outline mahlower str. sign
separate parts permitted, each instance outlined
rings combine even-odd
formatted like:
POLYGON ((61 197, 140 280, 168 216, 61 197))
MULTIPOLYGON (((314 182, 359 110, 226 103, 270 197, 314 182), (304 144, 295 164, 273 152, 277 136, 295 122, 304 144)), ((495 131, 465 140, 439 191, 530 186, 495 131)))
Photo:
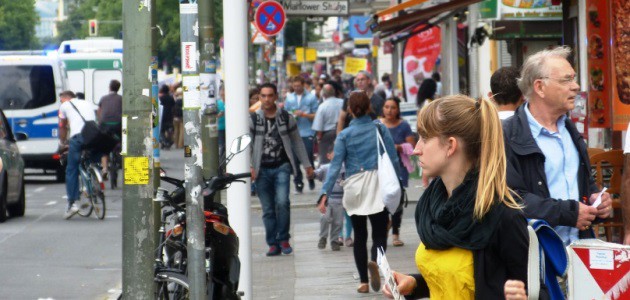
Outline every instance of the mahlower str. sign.
POLYGON ((345 16, 349 14, 349 0, 332 1, 310 0, 283 0, 282 4, 287 15, 295 15, 318 16, 345 16))

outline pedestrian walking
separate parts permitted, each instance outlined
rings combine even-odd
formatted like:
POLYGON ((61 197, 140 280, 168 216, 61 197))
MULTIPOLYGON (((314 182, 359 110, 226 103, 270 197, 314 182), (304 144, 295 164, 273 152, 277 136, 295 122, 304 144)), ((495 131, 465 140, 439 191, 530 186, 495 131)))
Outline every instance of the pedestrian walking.
MULTIPOLYGON (((332 144, 333 146, 336 136, 336 130, 339 114, 343 105, 343 100, 335 97, 335 90, 333 86, 329 84, 325 84, 322 90, 322 94, 324 101, 318 108, 314 118, 312 128, 316 133, 317 141, 322 152, 326 151, 332 144)), ((319 158, 319 164, 328 164, 329 160, 326 155, 322 153, 319 158)))
POLYGON ((313 169, 308 159, 304 145, 298 131, 296 122, 292 115, 276 106, 277 94, 277 89, 275 85, 270 83, 266 83, 261 86, 260 93, 261 109, 251 114, 249 121, 250 132, 254 140, 252 150, 251 171, 252 179, 256 184, 256 189, 263 211, 263 221, 266 233, 266 241, 269 247, 268 256, 275 256, 281 253, 290 254, 293 250, 289 242, 290 216, 289 184, 291 172, 295 172, 299 166, 293 155, 294 151, 298 159, 305 166, 308 178, 313 178, 313 169))
MULTIPOLYGON (((529 244, 526 220, 519 205, 506 184, 506 161, 500 120, 493 104, 487 100, 476 101, 464 95, 453 95, 434 100, 421 110, 418 120, 418 132, 420 139, 414 150, 425 173, 435 178, 421 196, 416 208, 415 221, 421 242, 416 251, 415 262, 421 274, 405 275, 393 272, 400 293, 411 299, 430 297, 434 299, 502 299, 504 295, 504 283, 509 280, 527 281, 527 261, 529 244)), ((391 291, 385 288, 384 294, 391 298, 391 291)))
POLYGON ((184 142, 184 138, 183 115, 183 91, 181 87, 178 87, 174 95, 175 100, 175 104, 173 108, 173 123, 174 131, 173 135, 175 146, 178 150, 179 149, 183 148, 184 142))
MULTIPOLYGON (((305 79, 300 76, 296 76, 292 82, 294 92, 288 95, 285 100, 284 109, 290 112, 295 118, 297 122, 297 126, 307 152, 310 165, 313 165, 315 132, 312 128, 313 122, 318 106, 318 102, 316 97, 305 89, 305 79)), ((294 182, 296 189, 296 193, 302 193, 304 185, 302 172, 299 166, 294 174, 294 182)), ((312 190, 316 187, 313 179, 308 179, 309 189, 312 190)))
POLYGON ((161 129, 160 127, 162 149, 169 149, 173 143, 172 137, 173 127, 173 108, 175 104, 175 100, 170 94, 170 90, 167 85, 163 85, 160 89, 158 96, 160 103, 163 107, 161 119, 161 129))
POLYGON ((349 127, 340 132, 336 139, 334 149, 334 156, 321 192, 322 196, 322 201, 326 202, 328 195, 332 193, 333 186, 339 175, 342 164, 345 164, 346 178, 344 189, 343 205, 350 216, 355 234, 353 253, 361 284, 356 291, 360 293, 369 293, 368 278, 368 268, 370 273, 369 282, 374 291, 380 290, 380 278, 376 261, 378 248, 387 249, 387 225, 389 217, 382 200, 370 193, 367 189, 375 188, 365 183, 372 181, 370 176, 376 176, 377 162, 377 157, 380 150, 377 146, 377 129, 382 137, 388 154, 397 174, 399 174, 399 163, 394 144, 388 130, 379 122, 373 122, 368 113, 370 109, 370 99, 366 93, 362 91, 351 92, 348 102, 348 111, 353 117, 349 127), (370 260, 368 263, 367 242, 367 222, 369 218, 372 230, 372 244, 370 260), (348 193, 348 181, 352 181, 356 191, 352 193, 348 193))
POLYGON ((514 115, 514 112, 524 101, 521 90, 518 88, 517 80, 520 75, 518 69, 515 67, 502 67, 493 73, 490 82, 491 92, 488 93, 488 97, 493 100, 496 105, 499 112, 499 116, 502 121, 514 115))
MULTIPOLYGON (((340 247, 343 243, 339 240, 343 225, 345 211, 342 205, 343 191, 342 183, 345 177, 345 170, 342 165, 339 176, 335 182, 332 191, 328 197, 326 204, 322 201, 318 201, 318 208, 322 215, 320 219, 320 238, 318 244, 318 249, 324 249, 327 242, 327 237, 330 240, 331 250, 335 251, 339 251, 340 247)), ((330 167, 329 163, 320 165, 318 169, 315 170, 315 177, 322 182, 325 180, 330 167)), ((329 162, 334 158, 334 145, 330 144, 325 152, 329 162)))
MULTIPOLYGON (((394 142, 399 161, 401 183, 404 188, 408 187, 409 172, 413 171, 414 167, 410 159, 416 140, 415 134, 412 131, 408 122, 401 118, 400 109, 400 99, 396 97, 387 99, 383 107, 383 114, 379 120, 388 128, 394 142)), ((403 208, 401 205, 398 211, 392 213, 391 221, 392 235, 392 246, 403 246, 404 242, 400 238, 400 229, 402 220, 403 208)))

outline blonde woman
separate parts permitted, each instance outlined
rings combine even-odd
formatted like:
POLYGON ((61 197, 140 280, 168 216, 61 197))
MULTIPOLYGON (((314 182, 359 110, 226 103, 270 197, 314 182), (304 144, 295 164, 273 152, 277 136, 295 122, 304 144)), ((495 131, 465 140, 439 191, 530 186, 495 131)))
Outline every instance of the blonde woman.
MULTIPOLYGON (((501 124, 495 106, 487 100, 476 101, 464 95, 454 95, 434 100, 421 110, 418 117, 418 131, 420 138, 413 153, 419 157, 420 164, 426 174, 435 178, 424 193, 417 205, 415 219, 421 242, 416 252, 415 260, 421 275, 410 276, 394 272, 394 278, 397 282, 399 292, 411 298, 429 297, 433 299, 502 299, 504 295, 504 285, 507 280, 527 281, 528 232, 526 220, 519 205, 506 184, 506 162, 501 124)), ((386 287, 385 295, 391 297, 390 291, 386 287)))

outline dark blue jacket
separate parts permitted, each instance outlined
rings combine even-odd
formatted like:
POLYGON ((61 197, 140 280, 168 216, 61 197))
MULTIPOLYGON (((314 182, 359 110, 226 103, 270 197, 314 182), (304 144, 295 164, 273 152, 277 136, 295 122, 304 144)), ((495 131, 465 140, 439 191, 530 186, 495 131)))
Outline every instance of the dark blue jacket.
MULTIPOLYGON (((524 108, 525 103, 519 107, 513 116, 503 121, 503 125, 507 162, 507 184, 521 196, 525 206, 524 211, 527 218, 544 220, 552 226, 568 226, 575 227, 578 219, 579 205, 578 201, 567 201, 551 198, 544 169, 545 157, 532 135, 524 108)), ((580 161, 578 172, 578 182, 580 197, 589 199, 590 195, 599 191, 591 173, 590 162, 585 141, 568 117, 564 123, 579 153, 580 161)), ((580 231, 580 238, 590 238, 595 237, 592 230, 580 231)), ((596 218, 596 222, 602 221, 596 218)))

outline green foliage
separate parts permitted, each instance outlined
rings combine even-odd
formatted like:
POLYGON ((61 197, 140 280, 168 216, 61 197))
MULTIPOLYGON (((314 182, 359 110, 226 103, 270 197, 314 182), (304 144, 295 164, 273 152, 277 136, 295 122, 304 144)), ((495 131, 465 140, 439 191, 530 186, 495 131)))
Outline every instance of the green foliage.
POLYGON ((35 0, 22 0, 18 1, 12 0, 0 0, 0 50, 15 50, 34 49, 40 47, 35 34, 35 25, 39 22, 39 18, 35 10, 35 0))
MULTIPOLYGON (((58 43, 65 40, 76 39, 85 39, 88 35, 88 19, 98 19, 98 36, 118 38, 122 38, 122 0, 75 0, 69 7, 68 19, 58 23, 58 43)), ((179 2, 175 0, 156 0, 157 18, 156 22, 161 29, 164 35, 159 37, 157 43, 159 61, 165 61, 171 65, 179 63, 180 51, 180 33, 179 2)), ((215 5, 214 18, 215 45, 218 45, 219 40, 222 35, 223 22, 222 15, 222 0, 213 0, 215 5)), ((2 18, 0 16, 0 27, 2 18)), ((0 2, 10 0, 0 0, 0 2)))
MULTIPOLYGON (((305 19, 305 17, 292 17, 287 19, 284 30, 285 32, 285 46, 288 47, 303 46, 302 33, 302 23, 305 19)), ((316 23, 307 22, 307 42, 312 41, 318 41, 322 37, 315 33, 316 23)))

